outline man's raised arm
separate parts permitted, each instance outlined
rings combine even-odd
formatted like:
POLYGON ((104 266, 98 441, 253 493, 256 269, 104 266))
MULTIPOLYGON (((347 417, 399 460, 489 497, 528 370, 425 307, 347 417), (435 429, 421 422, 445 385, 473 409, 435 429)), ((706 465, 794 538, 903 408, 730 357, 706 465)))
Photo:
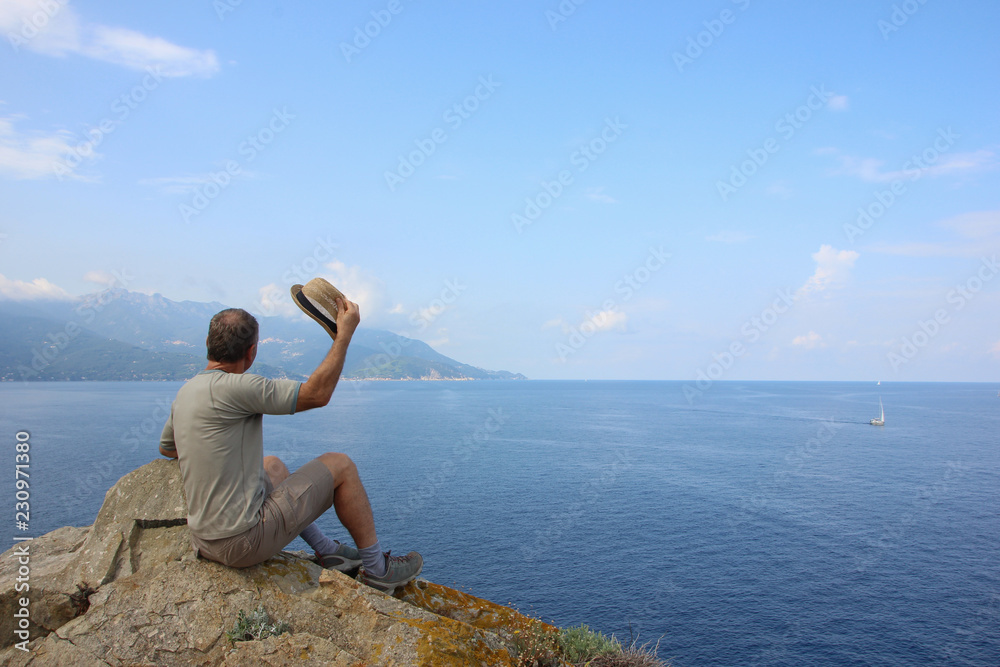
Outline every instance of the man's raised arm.
POLYGON ((360 321, 359 307, 356 303, 337 297, 336 301, 338 306, 337 333, 333 343, 325 358, 300 388, 296 405, 296 412, 307 410, 327 405, 342 372, 351 338, 360 321))

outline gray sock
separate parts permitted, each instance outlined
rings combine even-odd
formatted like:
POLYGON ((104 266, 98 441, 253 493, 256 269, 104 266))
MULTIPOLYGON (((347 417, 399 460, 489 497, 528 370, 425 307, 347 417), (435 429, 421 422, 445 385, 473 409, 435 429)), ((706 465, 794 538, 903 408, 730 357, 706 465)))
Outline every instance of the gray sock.
POLYGON ((308 526, 300 533, 300 537, 315 551, 322 556, 330 555, 335 552, 340 543, 327 537, 314 522, 308 526))
POLYGON ((385 576, 387 572, 387 566, 385 558, 381 550, 380 544, 377 540, 375 544, 359 550, 365 570, 372 575, 380 578, 385 576))

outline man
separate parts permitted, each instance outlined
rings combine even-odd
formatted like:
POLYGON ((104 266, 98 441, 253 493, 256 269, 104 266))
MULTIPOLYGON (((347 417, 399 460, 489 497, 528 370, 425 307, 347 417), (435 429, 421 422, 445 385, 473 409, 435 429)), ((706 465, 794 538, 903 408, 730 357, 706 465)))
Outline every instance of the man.
POLYGON ((226 309, 212 317, 207 338, 208 365, 179 390, 161 436, 160 451, 165 457, 178 458, 188 505, 188 521, 193 544, 201 556, 234 567, 247 567, 271 558, 299 534, 314 549, 321 565, 349 573, 360 568, 358 579, 390 594, 416 577, 422 569, 422 558, 416 551, 397 558, 381 551, 368 498, 353 461, 345 454, 328 452, 311 461, 292 474, 276 456, 263 456, 262 414, 291 414, 327 405, 341 374, 350 340, 360 321, 358 305, 338 295, 336 300, 339 316, 331 334, 334 338, 330 351, 307 381, 273 380, 247 373, 257 354, 258 322, 243 309, 226 309), (358 548, 328 539, 313 522, 332 506, 358 548))

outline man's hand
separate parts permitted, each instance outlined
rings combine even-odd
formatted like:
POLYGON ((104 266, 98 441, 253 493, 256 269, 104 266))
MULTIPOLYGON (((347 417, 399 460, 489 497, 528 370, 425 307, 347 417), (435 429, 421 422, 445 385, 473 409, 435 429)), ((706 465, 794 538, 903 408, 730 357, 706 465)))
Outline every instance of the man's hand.
POLYGON ((338 307, 337 328, 337 333, 335 340, 340 339, 342 335, 346 335, 346 337, 349 341, 360 322, 360 315, 359 306, 355 303, 340 297, 336 297, 335 301, 338 307))

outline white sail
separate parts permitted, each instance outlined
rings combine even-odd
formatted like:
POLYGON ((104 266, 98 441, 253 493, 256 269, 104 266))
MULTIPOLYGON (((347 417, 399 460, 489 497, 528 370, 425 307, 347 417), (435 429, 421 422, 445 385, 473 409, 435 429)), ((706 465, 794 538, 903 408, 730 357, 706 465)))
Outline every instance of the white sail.
POLYGON ((885 422, 884 419, 884 409, 881 397, 879 397, 880 411, 880 416, 876 418, 871 419, 870 422, 871 425, 876 425, 883 426, 885 422))

